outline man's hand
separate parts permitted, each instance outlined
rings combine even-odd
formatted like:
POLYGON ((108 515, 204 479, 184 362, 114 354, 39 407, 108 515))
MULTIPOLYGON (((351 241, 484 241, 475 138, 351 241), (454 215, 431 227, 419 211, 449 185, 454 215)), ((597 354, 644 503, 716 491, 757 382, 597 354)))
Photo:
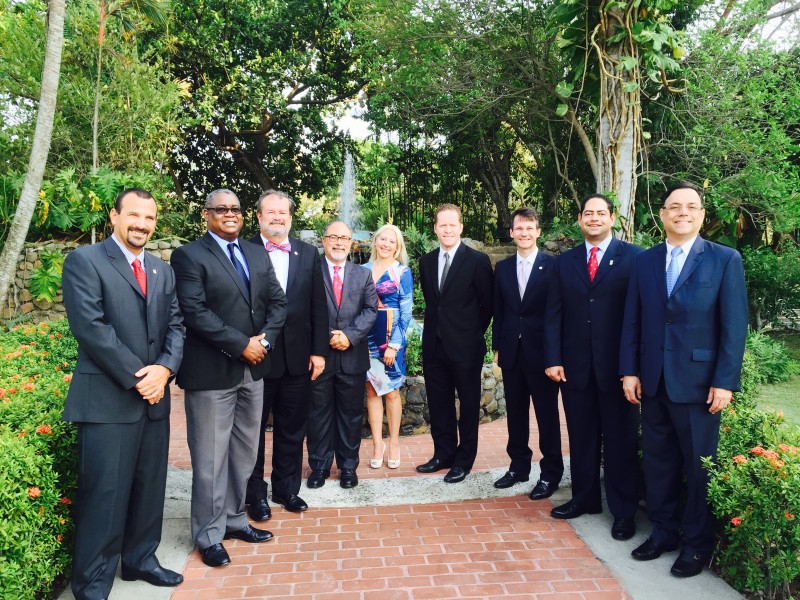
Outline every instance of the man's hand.
POLYGON ((627 400, 631 403, 636 405, 640 404, 642 392, 640 379, 636 376, 623 376, 622 381, 623 392, 627 400))
POLYGON ((313 381, 322 373, 325 367, 325 357, 316 355, 311 355, 309 362, 309 371, 311 371, 311 375, 310 379, 313 381))
POLYGON ((135 388, 142 396, 146 400, 151 404, 158 403, 163 396, 165 388, 171 374, 170 370, 162 365, 155 364, 145 366, 134 374, 137 377, 143 378, 135 385, 135 388))
POLYGON ((556 382, 565 381, 563 382, 567 382, 563 366, 555 366, 549 367, 545 369, 545 374, 552 380, 556 382))
POLYGON ((261 345, 260 341, 265 337, 264 333, 255 336, 251 336, 249 341, 241 356, 243 360, 254 366, 259 363, 266 357, 267 353, 266 349, 261 345))
POLYGON ((712 414, 716 414, 722 410, 731 402, 732 396, 732 391, 727 389, 711 387, 708 395, 707 402, 710 406, 709 411, 712 414))
POLYGON ((343 351, 349 348, 351 344, 349 340, 344 333, 340 330, 332 330, 331 333, 330 346, 336 350, 343 351))

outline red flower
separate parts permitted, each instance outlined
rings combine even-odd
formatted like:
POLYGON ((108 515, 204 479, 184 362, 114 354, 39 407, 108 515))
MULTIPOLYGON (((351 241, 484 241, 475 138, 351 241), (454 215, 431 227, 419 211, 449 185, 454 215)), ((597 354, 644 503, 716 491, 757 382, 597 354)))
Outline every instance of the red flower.
POLYGON ((52 433, 52 429, 49 425, 45 424, 38 426, 35 433, 39 434, 50 434, 52 433))
POLYGON ((794 514, 787 511, 786 513, 785 511, 784 517, 788 520, 794 519, 794 514))
POLYGON ((72 503, 69 497, 63 497, 58 501, 62 504, 67 505, 71 505, 72 503))
POLYGON ((41 494, 41 490, 37 487, 33 486, 28 488, 28 496, 33 499, 38 498, 41 494))
POLYGON ((63 536, 62 534, 58 534, 56 538, 59 543, 63 541, 63 536))
POLYGON ((735 455, 732 460, 737 464, 743 464, 747 462, 747 458, 743 455, 735 455))
POLYGON ((66 374, 63 376, 63 380, 66 382, 71 382, 73 378, 74 377, 70 374, 66 374))
POLYGON ((763 447, 759 446, 756 446, 750 450, 750 453, 756 456, 760 456, 764 455, 765 451, 763 447))
POLYGON ((26 391, 33 391, 33 390, 35 387, 36 386, 32 383, 27 383, 22 386, 22 389, 26 391))
POLYGON ((744 520, 740 517, 735 517, 731 519, 731 522, 734 527, 736 527, 740 526, 743 521, 744 520))

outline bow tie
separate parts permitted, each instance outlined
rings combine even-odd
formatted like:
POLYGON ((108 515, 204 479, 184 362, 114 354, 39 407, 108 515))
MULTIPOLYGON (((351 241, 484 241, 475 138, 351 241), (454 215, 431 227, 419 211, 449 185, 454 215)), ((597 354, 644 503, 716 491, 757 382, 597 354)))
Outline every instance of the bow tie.
POLYGON ((280 250, 287 253, 291 252, 291 246, 289 242, 282 244, 276 244, 272 242, 268 241, 266 244, 266 249, 269 253, 274 250, 280 250))

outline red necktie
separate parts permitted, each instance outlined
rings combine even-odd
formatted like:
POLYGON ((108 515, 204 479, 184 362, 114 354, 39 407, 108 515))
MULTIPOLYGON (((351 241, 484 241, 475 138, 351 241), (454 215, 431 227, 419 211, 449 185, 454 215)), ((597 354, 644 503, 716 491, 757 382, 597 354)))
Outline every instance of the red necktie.
POLYGON ((134 275, 139 285, 144 296, 146 297, 146 289, 147 285, 146 278, 146 274, 138 258, 135 258, 132 262, 132 266, 134 275))
POLYGON ((342 296, 343 288, 343 282, 339 274, 341 267, 339 266, 333 266, 334 273, 333 282, 333 288, 336 301, 337 307, 341 305, 342 296))
POLYGON ((266 249, 269 253, 274 250, 280 250, 287 253, 291 252, 291 246, 290 242, 283 244, 277 244, 268 241, 266 244, 266 249))
POLYGON ((590 255, 588 263, 588 270, 590 281, 593 281, 594 278, 598 269, 597 253, 599 249, 598 247, 592 247, 590 251, 590 255))

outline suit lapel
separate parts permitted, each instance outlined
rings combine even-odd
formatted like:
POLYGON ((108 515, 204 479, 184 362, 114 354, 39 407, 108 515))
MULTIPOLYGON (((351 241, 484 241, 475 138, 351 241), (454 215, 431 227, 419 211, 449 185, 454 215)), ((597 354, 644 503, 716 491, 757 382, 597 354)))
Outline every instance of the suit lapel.
MULTIPOLYGON (((115 241, 108 237, 104 242, 106 252, 114 267, 131 286, 140 297, 144 298, 144 295, 133 273, 131 266, 115 241)), ((148 276, 148 290, 150 283, 150 279, 148 276)))
MULTIPOLYGON (((672 291, 672 297, 678 291, 701 262, 703 258, 705 240, 698 236, 694 242, 672 291)), ((664 296, 666 299, 666 277, 663 277, 664 283, 664 296)), ((666 244, 665 246, 664 262, 666 260, 666 244)))
MULTIPOLYGON (((590 285, 595 286, 601 281, 603 277, 613 269, 614 265, 618 263, 622 245, 616 238, 612 237, 611 241, 599 264, 598 269, 593 280, 590 285)), ((588 263, 587 265, 586 271, 588 279, 588 263)))
POLYGON ((291 251, 289 253, 289 264, 287 282, 287 295, 288 297, 288 292, 292 285, 296 273, 300 263, 300 251, 302 248, 299 243, 299 241, 289 237, 289 242, 292 247, 291 251))
POLYGON ((250 299, 242 281, 235 269, 230 259, 224 251, 220 247, 210 233, 206 233, 201 240, 206 247, 215 257, 219 262, 224 270, 227 271, 232 280, 248 303, 250 303, 250 299))
POLYGON ((667 299, 666 288, 665 266, 666 256, 666 244, 662 242, 661 244, 655 247, 655 251, 652 259, 654 262, 649 270, 655 280, 655 285, 659 292, 659 296, 666 306, 667 299))
MULTIPOLYGON (((546 268, 544 256, 542 250, 537 250, 536 258, 531 268, 521 302, 522 303, 529 298, 530 290, 537 284, 539 279, 542 277, 544 269, 546 268)), ((514 277, 516 280, 516 271, 514 277)))
POLYGON ((325 288, 330 301, 330 305, 334 307, 338 314, 338 309, 333 288, 332 281, 330 273, 329 266, 327 259, 324 256, 321 261, 321 267, 325 288))
POLYGON ((147 291, 148 291, 147 298, 147 304, 150 305, 152 299, 155 295, 155 292, 159 284, 159 276, 158 269, 155 265, 155 260, 149 255, 145 260, 144 268, 146 273, 147 291))
POLYGON ((576 269, 579 280, 583 282, 586 287, 590 287, 592 283, 589 278, 588 271, 588 264, 586 258, 586 247, 584 241, 579 246, 574 249, 573 264, 575 269, 576 269))
MULTIPOLYGON (((449 270, 443 286, 440 295, 444 295, 447 291, 452 281, 456 279, 457 273, 463 265, 467 251, 465 244, 462 241, 458 249, 451 258, 451 262, 449 270)), ((436 276, 438 278, 438 257, 437 255, 436 276)), ((438 288, 438 279, 436 283, 438 288)))

